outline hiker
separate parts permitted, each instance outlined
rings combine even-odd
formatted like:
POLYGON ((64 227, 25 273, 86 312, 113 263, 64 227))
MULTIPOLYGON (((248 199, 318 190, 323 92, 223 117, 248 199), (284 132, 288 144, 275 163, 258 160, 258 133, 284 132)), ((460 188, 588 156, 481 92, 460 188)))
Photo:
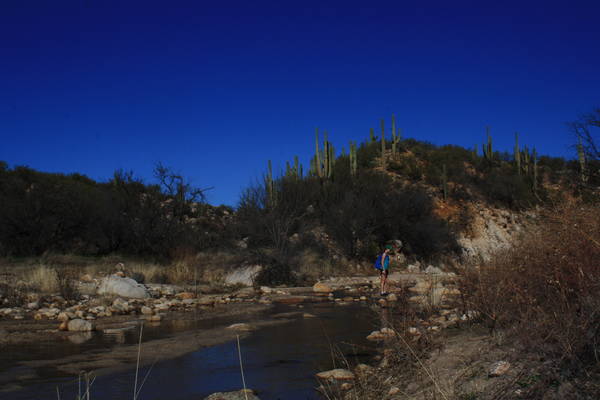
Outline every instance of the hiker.
POLYGON ((380 274, 380 295, 384 296, 388 294, 385 289, 386 289, 387 279, 389 271, 390 256, 389 255, 392 249, 392 245, 386 245, 384 251, 376 260, 375 267, 379 270, 380 274))

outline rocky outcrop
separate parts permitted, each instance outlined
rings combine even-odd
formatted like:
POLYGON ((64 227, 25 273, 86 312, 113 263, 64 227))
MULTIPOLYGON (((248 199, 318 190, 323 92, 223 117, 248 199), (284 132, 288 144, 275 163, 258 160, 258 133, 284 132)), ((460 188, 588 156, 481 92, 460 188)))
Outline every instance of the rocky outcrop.
POLYGON ((146 288, 131 278, 121 277, 114 275, 112 275, 105 278, 103 278, 98 289, 97 293, 101 295, 110 295, 119 296, 127 298, 142 299, 150 297, 150 294, 146 288))
POLYGON ((522 230, 524 224, 522 215, 516 214, 506 210, 489 208, 481 208, 473 212, 473 219, 470 225, 470 232, 461 236, 458 241, 461 247, 465 258, 476 258, 487 262, 495 252, 507 249, 511 246, 513 240, 522 230))

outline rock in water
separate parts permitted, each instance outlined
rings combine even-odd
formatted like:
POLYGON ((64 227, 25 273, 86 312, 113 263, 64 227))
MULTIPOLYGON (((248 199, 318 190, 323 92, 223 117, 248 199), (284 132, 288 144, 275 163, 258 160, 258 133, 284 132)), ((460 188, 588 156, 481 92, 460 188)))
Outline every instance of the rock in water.
POLYGON ((251 389, 246 389, 234 392, 230 392, 216 393, 212 394, 203 400, 247 400, 245 399, 252 400, 260 400, 254 393, 251 389))
POLYGON ((252 325, 245 323, 235 323, 237 324, 233 324, 227 327, 227 329, 230 329, 238 331, 250 331, 254 330, 254 327, 252 325))
POLYGON ((119 277, 114 275, 104 278, 103 278, 98 290, 98 294, 103 295, 115 295, 127 298, 149 298, 150 296, 149 292, 143 285, 139 284, 134 280, 130 278, 119 277))
POLYGON ((67 327, 68 327, 68 331, 85 332, 91 331, 94 330, 94 326, 92 322, 81 319, 75 319, 69 321, 67 327))

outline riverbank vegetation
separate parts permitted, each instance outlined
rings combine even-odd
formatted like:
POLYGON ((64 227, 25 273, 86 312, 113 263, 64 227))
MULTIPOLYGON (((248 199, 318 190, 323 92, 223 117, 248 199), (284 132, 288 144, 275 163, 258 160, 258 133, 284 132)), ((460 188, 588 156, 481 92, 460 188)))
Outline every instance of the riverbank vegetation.
POLYGON ((517 212, 555 203, 565 196, 594 201, 600 181, 599 162, 593 139, 594 119, 592 114, 573 124, 577 137, 577 158, 571 160, 537 154, 534 144, 526 146, 524 136, 516 135, 514 149, 511 153, 495 150, 491 129, 487 130, 482 142, 470 149, 452 145, 439 146, 403 136, 393 117, 390 130, 382 120, 377 134, 373 129, 363 143, 353 143, 337 152, 325 132, 316 132, 315 154, 306 170, 295 157, 281 174, 273 173, 271 162, 263 178, 243 191, 236 208, 207 205, 204 200, 205 189, 194 187, 183 176, 160 164, 156 165, 154 182, 144 182, 131 172, 117 171, 106 182, 98 182, 79 174, 43 173, 24 166, 10 166, 0 162, 0 255, 11 261, 25 260, 24 264, 35 264, 58 255, 103 259, 113 257, 138 265, 150 265, 146 279, 178 282, 177 268, 197 269, 197 264, 225 253, 234 266, 257 264, 265 266, 260 281, 264 283, 292 283, 307 277, 306 265, 318 265, 326 269, 309 272, 313 278, 331 269, 344 273, 363 263, 370 263, 382 244, 397 240, 403 243, 402 253, 409 259, 427 261, 456 258, 459 254, 458 238, 468 230, 473 216, 469 204, 508 209, 517 212), (154 271, 154 266, 164 267, 164 273, 154 271))

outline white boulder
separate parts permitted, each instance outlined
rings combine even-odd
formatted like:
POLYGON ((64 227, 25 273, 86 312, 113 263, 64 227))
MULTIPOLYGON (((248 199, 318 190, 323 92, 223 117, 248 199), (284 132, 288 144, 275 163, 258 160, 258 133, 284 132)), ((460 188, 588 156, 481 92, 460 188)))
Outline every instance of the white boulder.
POLYGON ((114 295, 129 298, 149 298, 150 295, 147 289, 142 285, 130 278, 121 277, 114 275, 103 278, 98 290, 98 294, 103 295, 114 295))

